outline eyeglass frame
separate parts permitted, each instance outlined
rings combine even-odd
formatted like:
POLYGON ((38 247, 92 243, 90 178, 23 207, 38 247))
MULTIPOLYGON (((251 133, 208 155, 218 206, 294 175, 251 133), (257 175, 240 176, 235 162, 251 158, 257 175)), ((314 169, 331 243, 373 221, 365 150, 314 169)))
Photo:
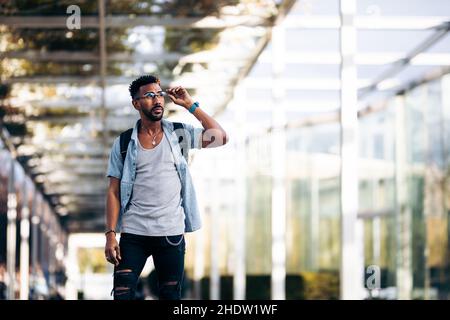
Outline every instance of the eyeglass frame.
POLYGON ((143 96, 139 97, 135 97, 134 100, 147 99, 151 99, 152 101, 155 97, 162 98, 163 98, 167 96, 167 93, 164 91, 159 91, 156 93, 149 91, 151 92, 146 92, 143 96))

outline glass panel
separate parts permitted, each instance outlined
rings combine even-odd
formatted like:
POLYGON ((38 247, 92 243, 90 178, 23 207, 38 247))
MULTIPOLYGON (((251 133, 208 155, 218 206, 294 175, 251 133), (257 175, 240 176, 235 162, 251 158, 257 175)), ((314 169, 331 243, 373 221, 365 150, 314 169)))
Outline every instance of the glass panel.
POLYGON ((307 299, 333 299, 339 296, 338 279, 340 255, 340 187, 339 183, 340 165, 338 152, 339 148, 339 128, 338 123, 287 130, 288 153, 287 164, 288 176, 287 187, 288 193, 286 242, 287 248, 287 259, 286 264, 287 272, 292 278, 287 279, 288 288, 286 294, 288 299, 302 298, 307 299), (301 277, 304 284, 303 289, 296 285, 295 276, 301 277))

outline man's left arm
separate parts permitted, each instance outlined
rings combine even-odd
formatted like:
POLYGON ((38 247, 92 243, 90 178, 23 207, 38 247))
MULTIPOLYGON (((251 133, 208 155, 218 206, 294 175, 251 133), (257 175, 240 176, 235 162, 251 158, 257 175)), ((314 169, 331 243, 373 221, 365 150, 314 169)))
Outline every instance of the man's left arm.
MULTIPOLYGON (((225 130, 221 127, 219 123, 198 106, 193 112, 193 115, 199 120, 203 127, 203 131, 201 139, 202 140, 201 144, 202 148, 211 148, 218 147, 224 145, 228 142, 228 138, 225 130)), ((167 90, 168 93, 173 102, 177 104, 182 106, 188 110, 194 105, 194 101, 187 91, 187 90, 182 87, 176 87, 167 90)))

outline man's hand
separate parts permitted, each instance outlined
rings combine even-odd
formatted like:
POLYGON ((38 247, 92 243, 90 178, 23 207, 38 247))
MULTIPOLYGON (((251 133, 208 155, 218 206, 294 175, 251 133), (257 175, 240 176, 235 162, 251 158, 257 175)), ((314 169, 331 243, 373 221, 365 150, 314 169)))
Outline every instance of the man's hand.
POLYGON ((105 248, 105 256, 107 261, 116 266, 118 265, 120 260, 121 260, 120 252, 120 248, 116 239, 114 233, 109 233, 107 236, 105 248))
POLYGON ((187 110, 191 107, 194 102, 192 98, 186 89, 180 86, 176 86, 178 87, 170 88, 166 91, 171 100, 176 104, 185 107, 187 110))
MULTIPOLYGON (((204 111, 200 108, 197 108, 193 114, 199 120, 202 125, 204 129, 201 138, 201 144, 202 148, 217 147, 226 144, 228 140, 227 134, 223 129, 218 122, 211 117, 204 111)), ((192 98, 187 91, 187 90, 180 86, 176 86, 178 87, 170 88, 166 91, 171 100, 176 104, 182 106, 188 110, 192 106, 194 102, 192 98)))

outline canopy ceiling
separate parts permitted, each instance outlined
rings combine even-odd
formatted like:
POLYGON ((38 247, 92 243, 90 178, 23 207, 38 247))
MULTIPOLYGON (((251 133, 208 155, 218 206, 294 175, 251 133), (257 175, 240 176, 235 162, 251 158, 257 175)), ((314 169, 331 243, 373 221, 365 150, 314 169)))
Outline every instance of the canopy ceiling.
MULTIPOLYGON (((339 108, 339 72, 341 58, 339 48, 339 0, 283 1, 258 0, 250 1, 184 1, 178 0, 164 1, 35 1, 13 1, 0 5, 0 50, 1 62, 0 113, 4 126, 3 137, 17 153, 17 157, 43 192, 49 196, 64 225, 71 231, 99 231, 104 229, 104 210, 107 182, 105 175, 108 154, 113 140, 119 133, 133 125, 138 115, 132 107, 128 93, 128 84, 141 74, 159 74, 163 86, 184 85, 210 114, 217 115, 224 111, 237 85, 243 83, 254 96, 264 98, 271 85, 272 57, 271 29, 282 22, 286 34, 284 56, 286 67, 280 82, 287 90, 288 110, 314 114, 339 108), (81 29, 67 30, 67 6, 77 3, 81 10, 81 29)), ((450 64, 450 2, 445 0, 419 1, 359 0, 355 22, 357 30, 357 48, 356 61, 361 109, 424 80, 449 72, 450 64)), ((169 103, 166 110, 167 116, 189 122, 192 118, 185 118, 178 107, 169 103)), ((249 101, 249 108, 257 108, 249 101)))

